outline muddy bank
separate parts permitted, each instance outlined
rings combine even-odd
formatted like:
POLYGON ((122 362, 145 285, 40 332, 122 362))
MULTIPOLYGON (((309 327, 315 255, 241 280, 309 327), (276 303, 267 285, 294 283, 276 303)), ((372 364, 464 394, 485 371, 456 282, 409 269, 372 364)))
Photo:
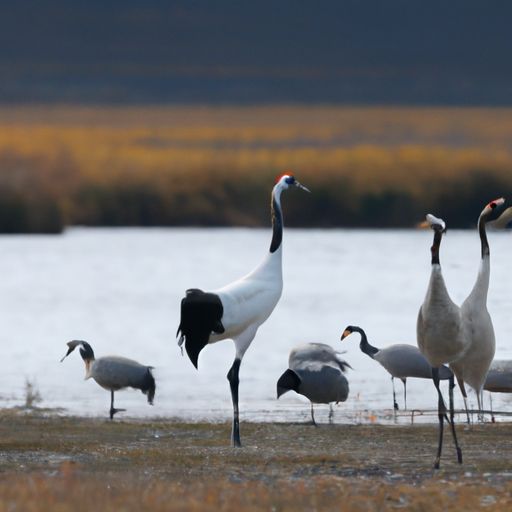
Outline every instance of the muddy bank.
POLYGON ((116 505, 124 499, 134 510, 151 506, 143 500, 149 489, 166 503, 172 494, 175 509, 200 507, 212 501, 213 508, 226 510, 264 506, 280 510, 335 506, 342 497, 354 510, 365 504, 382 508, 401 506, 418 508, 428 496, 433 496, 446 509, 456 505, 471 509, 485 506, 487 511, 510 502, 512 487, 512 425, 504 423, 457 427, 465 460, 462 466, 457 464, 451 439, 447 436, 441 471, 433 471, 432 464, 436 447, 436 425, 385 426, 381 425, 323 425, 317 428, 306 424, 273 424, 243 423, 242 428, 243 449, 234 450, 229 445, 230 425, 156 420, 139 421, 119 418, 112 422, 108 420, 61 416, 51 413, 26 413, 6 409, 0 415, 0 493, 3 498, 9 494, 14 501, 46 496, 49 501, 56 500, 73 508, 78 500, 84 506, 88 501, 77 497, 94 491, 106 510, 114 503, 109 489, 116 489, 116 505))

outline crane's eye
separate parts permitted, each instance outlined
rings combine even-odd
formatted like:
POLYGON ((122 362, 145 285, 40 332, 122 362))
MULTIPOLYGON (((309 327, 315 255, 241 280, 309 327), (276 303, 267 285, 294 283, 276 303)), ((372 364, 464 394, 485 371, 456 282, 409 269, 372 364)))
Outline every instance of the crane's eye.
POLYGON ((489 205, 491 209, 495 209, 496 207, 496 203, 492 202, 489 204, 489 205))
POLYGON ((295 183, 295 179, 294 176, 288 176, 285 180, 288 185, 293 185, 295 183))

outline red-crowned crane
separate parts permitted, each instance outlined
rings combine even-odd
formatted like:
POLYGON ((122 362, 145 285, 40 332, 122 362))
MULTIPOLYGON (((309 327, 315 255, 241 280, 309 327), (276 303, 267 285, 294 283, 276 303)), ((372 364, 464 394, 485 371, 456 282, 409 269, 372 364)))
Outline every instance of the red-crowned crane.
POLYGON ((186 351, 192 363, 197 369, 199 352, 207 345, 226 339, 233 339, 235 346, 235 359, 227 375, 230 385, 233 407, 233 419, 231 440, 233 446, 241 446, 239 428, 239 370, 244 355, 254 338, 258 329, 272 313, 281 296, 283 283, 282 278, 282 254, 283 216, 281 206, 281 193, 291 187, 296 187, 310 192, 307 188, 300 184, 290 172, 279 177, 271 194, 271 212, 273 232, 269 251, 261 263, 251 272, 244 277, 222 288, 209 292, 196 289, 188 289, 181 303, 181 318, 177 333, 180 347, 184 342, 186 351))
POLYGON ((495 354, 495 336, 492 321, 487 308, 487 299, 490 276, 490 250, 486 232, 486 224, 505 201, 502 197, 487 204, 480 214, 478 221, 478 228, 481 244, 481 260, 477 278, 472 290, 461 306, 461 315, 466 338, 470 348, 459 358, 450 365, 455 374, 464 397, 465 406, 467 411, 467 396, 465 388, 465 383, 469 384, 474 390, 477 395, 479 417, 481 417, 482 405, 482 391, 488 371, 495 354))

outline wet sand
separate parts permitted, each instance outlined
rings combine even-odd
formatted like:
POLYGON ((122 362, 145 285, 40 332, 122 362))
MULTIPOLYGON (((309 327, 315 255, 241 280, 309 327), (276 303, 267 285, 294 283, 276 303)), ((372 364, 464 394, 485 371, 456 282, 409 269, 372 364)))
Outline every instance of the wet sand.
POLYGON ((229 447, 230 425, 226 423, 186 423, 174 420, 137 420, 119 416, 112 422, 106 419, 62 416, 50 411, 0 411, 0 510, 56 510, 89 510, 93 507, 103 510, 295 510, 395 510, 466 509, 503 510, 512 506, 512 423, 499 423, 457 427, 464 456, 464 465, 457 464, 449 431, 445 431, 445 448, 439 472, 432 469, 437 439, 437 425, 320 425, 277 423, 242 423, 242 449, 229 447))

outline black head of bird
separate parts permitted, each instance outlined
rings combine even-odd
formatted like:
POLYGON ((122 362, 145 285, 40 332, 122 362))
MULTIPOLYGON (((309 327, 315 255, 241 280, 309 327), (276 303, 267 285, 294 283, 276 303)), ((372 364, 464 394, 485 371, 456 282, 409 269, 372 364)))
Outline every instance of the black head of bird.
POLYGON ((80 340, 73 340, 67 343, 68 350, 64 357, 59 361, 61 362, 74 351, 76 347, 80 345, 80 353, 84 361, 89 361, 94 360, 94 353, 92 348, 87 342, 80 340))
POLYGON ((300 377, 291 369, 287 369, 280 377, 277 383, 277 397, 278 399, 285 393, 292 390, 298 392, 301 381, 300 377))
POLYGON ((345 338, 354 332, 354 327, 350 325, 346 327, 343 332, 340 339, 341 340, 345 339, 345 338))

